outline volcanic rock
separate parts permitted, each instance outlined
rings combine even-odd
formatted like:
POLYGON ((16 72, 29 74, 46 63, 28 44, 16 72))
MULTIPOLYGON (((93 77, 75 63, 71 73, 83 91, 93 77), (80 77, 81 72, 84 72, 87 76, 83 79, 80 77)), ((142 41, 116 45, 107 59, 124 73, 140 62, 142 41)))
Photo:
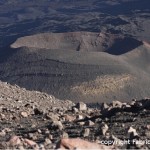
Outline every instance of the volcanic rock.
POLYGON ((89 137, 90 133, 90 129, 89 128, 85 128, 87 129, 84 129, 83 133, 83 137, 89 137))
POLYGON ((100 128, 102 135, 106 136, 105 135, 109 128, 107 124, 103 123, 101 125, 101 130, 100 128))
POLYGON ((18 136, 12 136, 8 142, 9 146, 17 146, 22 144, 21 140, 20 139, 18 136))
POLYGON ((132 136, 135 136, 133 137, 138 136, 138 134, 136 130, 137 129, 135 129, 131 126, 130 128, 129 126, 128 133, 130 138, 132 138, 132 136))
POLYGON ((85 103, 81 102, 79 102, 79 104, 78 102, 76 106, 79 110, 80 111, 86 111, 87 109, 87 107, 85 103))
POLYGON ((54 121, 58 121, 59 120, 59 116, 57 114, 51 113, 47 113, 46 116, 47 119, 50 119, 54 121))
POLYGON ((49 138, 45 138, 45 143, 43 144, 47 145, 52 144, 51 140, 49 138))
POLYGON ((64 128, 62 123, 59 121, 53 121, 52 126, 52 127, 56 128, 55 127, 59 129, 59 130, 63 130, 63 128, 64 128))
POLYGON ((95 123, 89 120, 87 121, 86 121, 84 125, 87 126, 93 126, 94 124, 95 123))
POLYGON ((21 112, 21 116, 26 118, 27 116, 28 118, 28 113, 26 112, 21 112))
POLYGON ((67 138, 65 139, 69 138, 69 137, 68 133, 64 132, 63 131, 62 138, 67 138))
POLYGON ((103 150, 108 149, 112 150, 113 148, 113 146, 107 146, 91 142, 89 142, 78 138, 76 139, 61 139, 61 140, 58 144, 56 148, 61 148, 59 149, 67 147, 69 149, 75 149, 73 148, 77 149, 75 148, 80 149, 88 149, 86 150, 95 149, 99 149, 103 150))

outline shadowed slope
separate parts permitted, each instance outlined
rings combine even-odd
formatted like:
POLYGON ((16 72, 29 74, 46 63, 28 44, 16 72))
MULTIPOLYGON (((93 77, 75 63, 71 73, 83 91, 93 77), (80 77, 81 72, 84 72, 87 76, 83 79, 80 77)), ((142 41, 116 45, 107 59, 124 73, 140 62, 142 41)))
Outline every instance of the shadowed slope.
MULTIPOLYGON (((17 53, 13 55, 4 63, 0 65, 1 76, 1 80, 6 81, 13 84, 17 84, 28 89, 33 90, 38 90, 53 94, 57 97, 61 97, 63 99, 70 99, 78 101, 82 99, 86 101, 86 100, 90 100, 95 97, 93 94, 88 96, 88 95, 85 96, 76 91, 72 90, 81 83, 86 82, 90 82, 95 80, 98 76, 102 77, 107 74, 114 75, 126 74, 126 73, 130 72, 128 68, 124 66, 124 62, 116 57, 105 53, 87 52, 66 51, 66 53, 61 52, 57 50, 37 49, 33 48, 20 48, 17 53)), ((95 95, 100 97, 101 94, 95 95)))

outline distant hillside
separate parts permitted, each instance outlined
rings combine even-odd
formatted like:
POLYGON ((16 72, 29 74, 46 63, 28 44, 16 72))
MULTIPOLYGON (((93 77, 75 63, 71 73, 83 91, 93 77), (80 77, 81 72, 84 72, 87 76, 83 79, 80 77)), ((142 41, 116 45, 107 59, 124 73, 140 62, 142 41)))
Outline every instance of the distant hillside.
POLYGON ((101 32, 100 33, 84 32, 71 32, 67 33, 49 33, 39 34, 31 36, 27 36, 22 38, 20 38, 11 45, 12 48, 27 47, 43 48, 55 50, 60 50, 60 51, 64 50, 64 53, 66 50, 73 51, 78 51, 97 52, 107 52, 111 54, 122 54, 131 50, 143 44, 142 43, 142 42, 133 38, 130 37, 117 34, 113 34, 101 32))
MULTIPOLYGON (((115 99, 125 100, 137 97, 138 98, 149 96, 150 84, 150 78, 149 76, 150 70, 149 66, 150 50, 148 43, 136 40, 137 46, 134 42, 130 41, 129 45, 121 46, 128 48, 122 51, 120 50, 121 55, 117 54, 117 55, 111 54, 106 50, 91 44, 95 39, 96 35, 100 41, 99 33, 89 33, 77 32, 79 33, 50 34, 36 35, 19 39, 11 45, 12 48, 8 51, 13 53, 0 64, 0 79, 4 81, 24 87, 30 90, 37 90, 51 94, 61 99, 70 99, 74 101, 79 101, 81 100, 89 103, 94 102, 111 101, 115 99), (76 41, 79 41, 83 49, 76 50, 76 41), (135 49, 127 49, 132 47, 134 45, 135 49), (89 48, 87 51, 85 47, 89 48)), ((117 46, 119 42, 113 38, 113 44, 108 48, 113 49, 114 42, 117 46)), ((97 45, 104 45, 100 42, 98 42, 97 45)), ((112 39, 111 35, 108 39, 112 39)))

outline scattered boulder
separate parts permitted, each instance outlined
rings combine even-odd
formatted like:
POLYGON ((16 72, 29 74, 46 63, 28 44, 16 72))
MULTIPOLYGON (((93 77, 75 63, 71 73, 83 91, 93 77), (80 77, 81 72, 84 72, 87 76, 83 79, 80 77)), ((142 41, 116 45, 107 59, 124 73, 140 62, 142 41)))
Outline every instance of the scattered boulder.
MULTIPOLYGON (((136 130, 137 129, 135 129, 131 126, 130 128, 129 126, 128 133, 130 143, 127 144, 127 149, 131 148, 129 149, 133 148, 137 148, 141 147, 141 143, 137 142, 134 141, 139 141, 140 139, 140 138, 136 130)), ((142 143, 142 145, 143 145, 143 144, 142 143)))
POLYGON ((63 131, 62 138, 69 138, 69 137, 68 133, 64 132, 63 131))
POLYGON ((146 129, 150 130, 150 124, 148 124, 147 126, 146 124, 146 129))
POLYGON ((86 121, 84 125, 87 126, 94 126, 95 124, 95 123, 89 120, 87 121, 86 121))
POLYGON ((84 117, 81 115, 76 115, 76 119, 78 120, 82 120, 84 117))
MULTIPOLYGON (((108 104, 104 102, 101 106, 100 110, 99 105, 89 108, 85 104, 81 102, 76 105, 65 102, 58 101, 52 97, 50 99, 49 95, 43 96, 45 95, 40 96, 40 92, 32 93, 28 94, 29 98, 28 99, 24 96, 24 92, 20 94, 20 97, 12 98, 10 92, 10 98, 6 99, 4 95, 0 105, 0 121, 2 125, 0 129, 0 148, 5 149, 9 148, 25 150, 23 149, 55 149, 56 144, 59 139, 64 138, 63 143, 67 144, 68 148, 80 149, 81 148, 90 149, 94 148, 101 149, 108 149, 113 147, 104 146, 104 147, 97 147, 96 141, 100 144, 97 146, 103 146, 102 143, 101 142, 103 139, 107 141, 112 140, 116 140, 121 142, 115 142, 115 146, 121 149, 125 149, 127 145, 123 145, 119 144, 124 142, 121 139, 128 139, 131 141, 135 139, 150 139, 150 126, 148 121, 149 117, 149 99, 145 99, 138 101, 134 101, 133 104, 129 103, 123 103, 118 101, 114 101, 108 104), (79 137, 83 139, 93 141, 85 144, 85 141, 80 139, 80 140, 69 139, 70 136, 75 138, 79 137), (131 123, 137 126, 135 130, 132 125, 127 131, 129 136, 127 137, 126 127, 131 123), (17 135, 19 136, 12 136, 7 143, 8 136, 17 135), (64 139, 68 139, 70 144, 72 145, 68 145, 68 142, 64 139), (38 96, 41 101, 34 101, 38 99, 38 96), (145 125, 143 125, 143 120, 145 120, 145 125), (13 99, 14 103, 12 105, 11 103, 13 99), (109 129, 108 124, 110 127, 109 129)), ((134 145, 128 145, 132 148, 142 149, 142 144, 137 143, 134 145)))
POLYGON ((119 101, 113 101, 112 103, 112 107, 115 108, 122 108, 123 103, 119 101))
POLYGON ((35 149, 38 149, 39 147, 37 143, 31 140, 27 139, 23 139, 23 142, 29 146, 35 149))
POLYGON ((56 149, 67 149, 65 148, 70 149, 84 149, 89 150, 93 149, 106 150, 106 149, 113 150, 114 148, 114 146, 107 146, 100 144, 96 144, 98 143, 91 142, 84 140, 83 140, 79 138, 75 138, 73 139, 61 139, 57 144, 56 149))
POLYGON ((46 118, 49 119, 50 119, 54 121, 58 121, 59 120, 59 116, 58 115, 51 112, 50 112, 46 114, 46 118))
POLYGON ((148 109, 150 109, 150 98, 146 98, 146 99, 142 101, 143 108, 148 109))
POLYGON ((134 129, 131 125, 131 128, 130 126, 128 130, 129 138, 133 138, 137 136, 139 136, 136 130, 137 129, 134 129))
POLYGON ((37 109, 39 108, 34 108, 34 114, 37 115, 42 115, 44 113, 43 110, 37 109))
POLYGON ((6 133, 3 129, 0 133, 0 137, 2 137, 6 135, 6 133))
POLYGON ((45 139, 44 145, 48 145, 53 143, 52 142, 49 138, 45 138, 45 139))
POLYGON ((91 129, 88 128, 84 129, 83 133, 83 137, 88 137, 90 134, 90 130, 91 129))
POLYGON ((149 140, 150 136, 150 130, 145 130, 145 135, 149 140))
POLYGON ((1 113, 0 116, 1 121, 2 120, 6 119, 6 116, 5 115, 1 113))
POLYGON ((37 131, 40 135, 42 132, 39 128, 37 131))
POLYGON ((100 128, 101 134, 105 136, 105 135, 109 128, 107 124, 106 123, 102 123, 101 126, 101 130, 100 128))
POLYGON ((77 118, 75 116, 67 115, 68 114, 64 115, 65 121, 71 122, 75 120, 77 118))
POLYGON ((76 114, 77 113, 80 111, 75 107, 73 105, 72 110, 72 112, 76 114))
POLYGON ((132 106, 134 106, 137 101, 136 99, 132 99, 131 103, 129 104, 132 106))
POLYGON ((84 121, 79 121, 82 120, 84 117, 82 115, 78 115, 77 114, 76 119, 78 122, 78 124, 83 125, 84 125, 84 121))
POLYGON ((25 118, 29 117, 28 116, 28 113, 26 112, 21 112, 21 116, 25 118))
POLYGON ((78 104, 77 102, 76 108, 80 109, 78 110, 81 111, 86 111, 87 109, 87 105, 85 103, 81 102, 79 102, 78 104))
POLYGON ((28 136, 28 138, 33 140, 37 140, 37 136, 33 133, 29 133, 28 136))
POLYGON ((103 111, 109 108, 109 105, 106 103, 102 103, 101 107, 101 111, 103 111))
POLYGON ((52 126, 52 127, 57 128, 60 130, 63 130, 64 128, 62 123, 60 122, 62 121, 53 121, 52 126))
POLYGON ((49 129, 46 128, 44 132, 45 135, 49 135, 50 133, 49 129))
POLYGON ((13 147, 16 146, 21 145, 22 144, 21 139, 17 136, 12 136, 8 142, 8 145, 13 147))

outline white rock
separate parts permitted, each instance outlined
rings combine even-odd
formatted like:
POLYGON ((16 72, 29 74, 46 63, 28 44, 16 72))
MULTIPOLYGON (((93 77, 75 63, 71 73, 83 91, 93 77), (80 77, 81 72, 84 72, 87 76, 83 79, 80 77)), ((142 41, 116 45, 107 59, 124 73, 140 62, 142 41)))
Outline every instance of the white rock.
POLYGON ((138 136, 138 134, 136 130, 137 129, 135 129, 132 127, 131 126, 128 130, 129 137, 132 132, 133 134, 133 136, 138 136))
POLYGON ((21 112, 21 116, 25 118, 29 117, 28 116, 28 113, 26 112, 21 112))
POLYGON ((95 123, 89 120, 87 121, 86 121, 84 125, 88 126, 92 126, 96 124, 95 123))

